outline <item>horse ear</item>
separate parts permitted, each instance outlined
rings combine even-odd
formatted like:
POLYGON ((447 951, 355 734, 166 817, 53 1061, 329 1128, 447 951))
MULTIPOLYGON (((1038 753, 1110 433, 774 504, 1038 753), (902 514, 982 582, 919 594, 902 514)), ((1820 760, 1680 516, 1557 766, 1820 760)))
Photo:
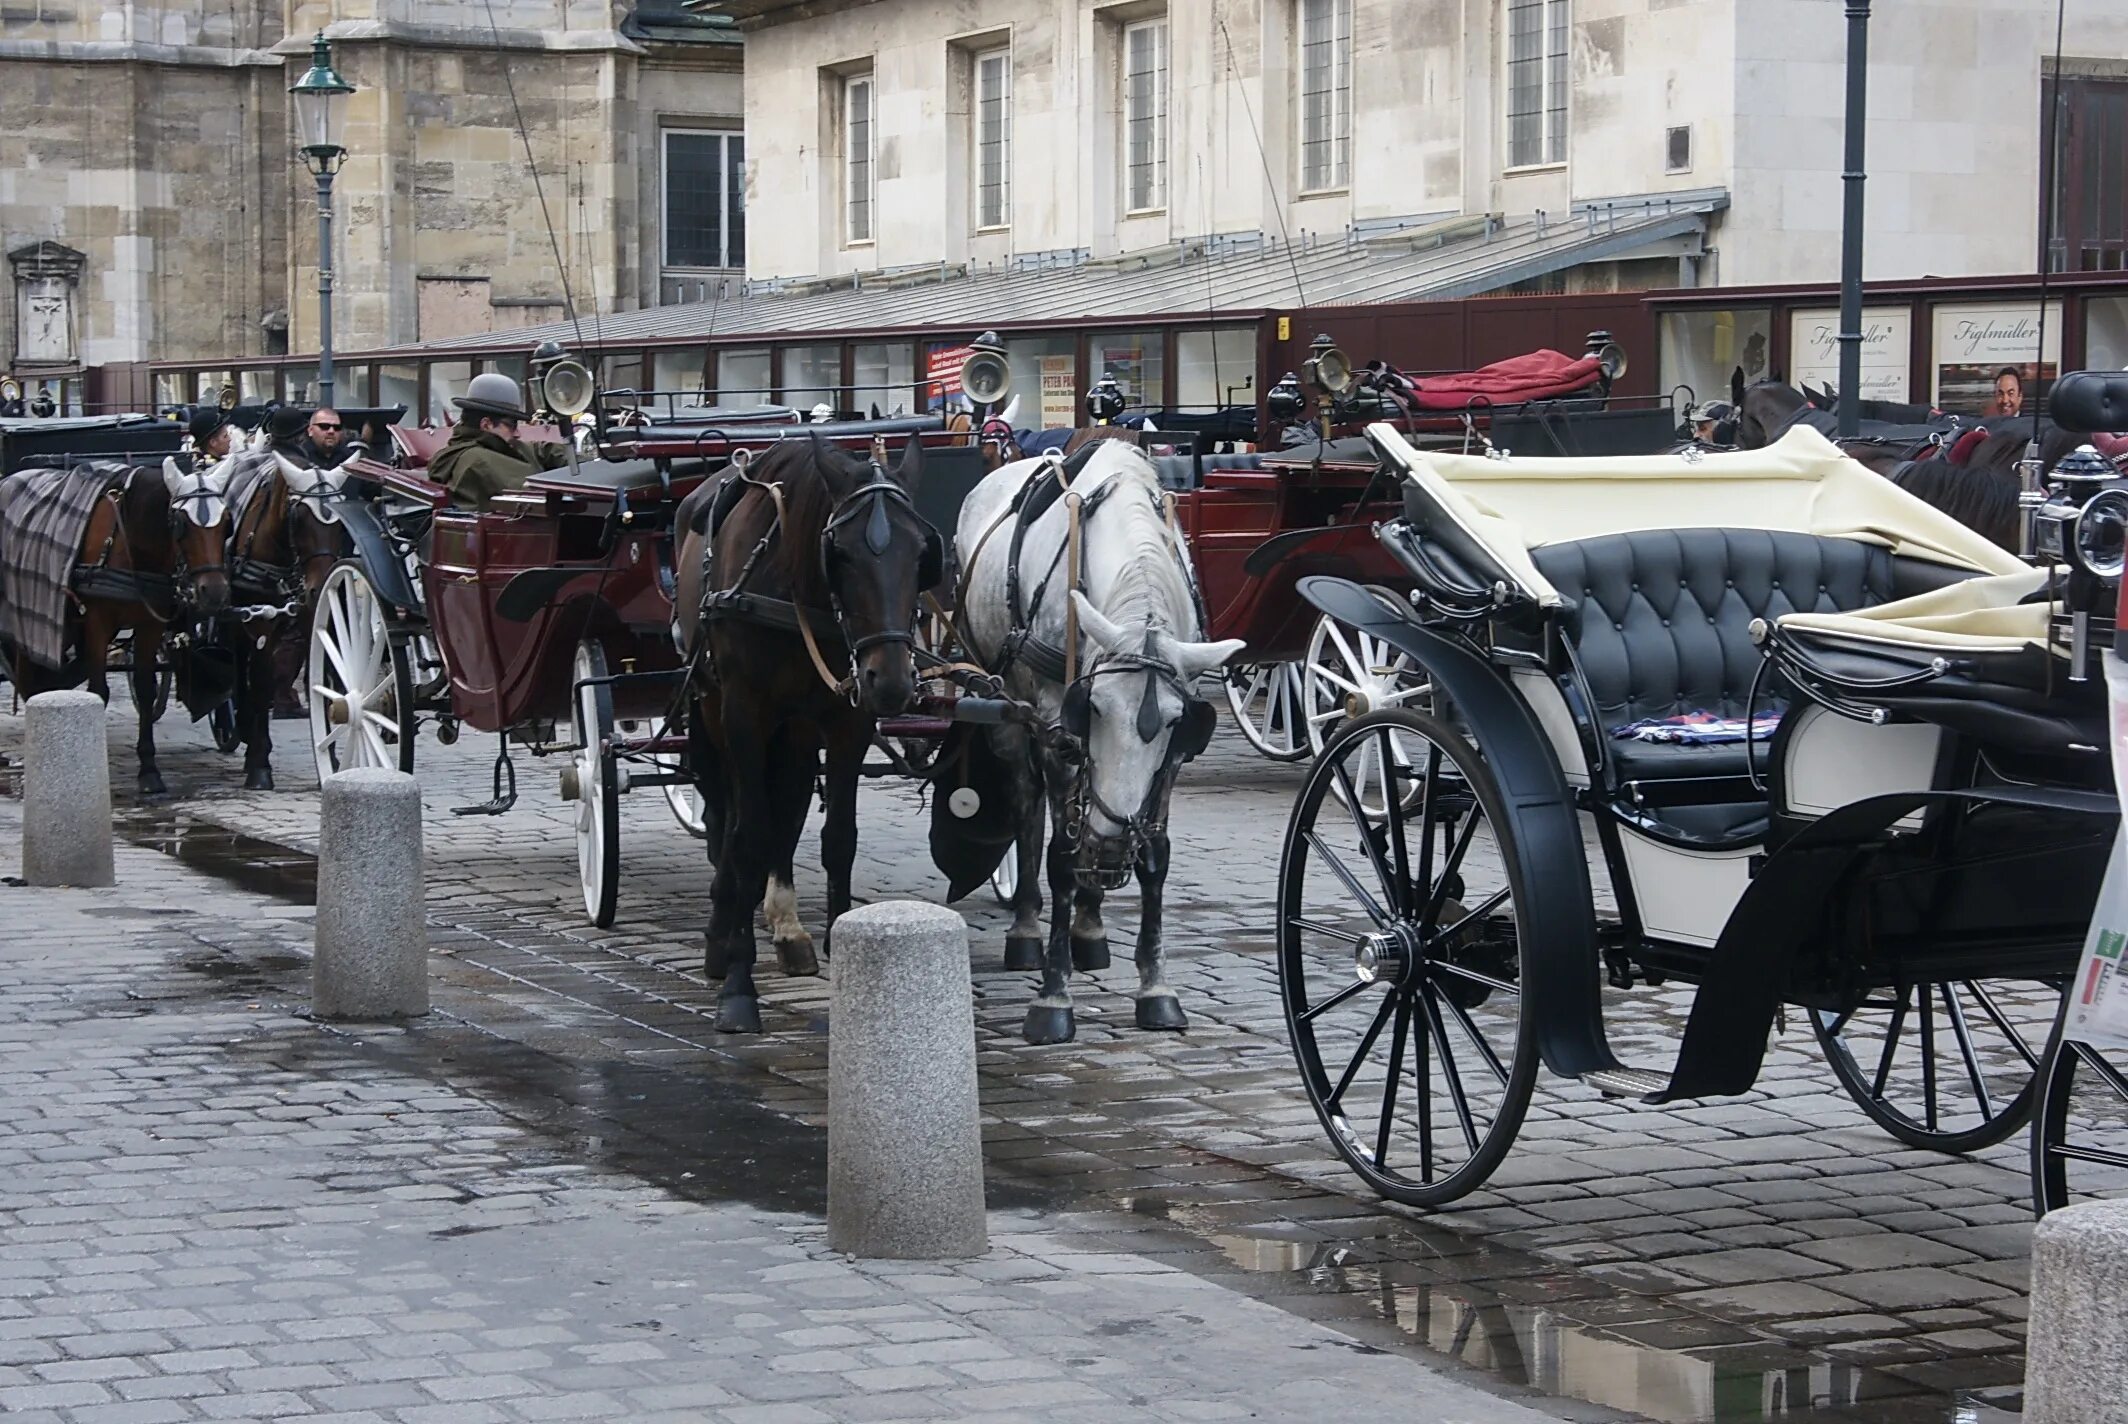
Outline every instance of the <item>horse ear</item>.
POLYGON ((894 480, 906 490, 913 492, 921 479, 924 463, 922 442, 919 435, 911 433, 894 471, 894 480))
POLYGON ((1243 641, 1231 639, 1214 642, 1178 642, 1176 646, 1176 663, 1178 671, 1188 680, 1219 668, 1247 645, 1243 641))
POLYGON ((1082 630, 1104 648, 1113 653, 1135 653, 1137 649, 1128 633, 1112 621, 1091 603, 1082 593, 1075 589, 1070 594, 1082 630))
POLYGON ((1745 374, 1742 367, 1738 365, 1733 369, 1730 381, 1731 403, 1741 406, 1745 398, 1746 386, 1745 374))

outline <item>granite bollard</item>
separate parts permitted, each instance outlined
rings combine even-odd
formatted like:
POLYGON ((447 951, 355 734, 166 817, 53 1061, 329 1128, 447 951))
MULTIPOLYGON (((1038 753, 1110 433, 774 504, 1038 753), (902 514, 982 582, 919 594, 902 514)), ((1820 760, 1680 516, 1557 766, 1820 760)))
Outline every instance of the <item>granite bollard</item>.
POLYGON ((312 989, 312 1014, 323 1019, 386 1020, 429 1013, 420 788, 414 776, 381 768, 356 768, 329 777, 322 784, 312 989))
POLYGON ((849 911, 832 926, 829 1101, 828 1244, 831 1249, 874 1259, 942 1259, 980 1256, 988 1248, 967 925, 958 913, 938 905, 892 900, 849 911))
POLYGON ((111 798, 105 703, 92 692, 78 690, 41 693, 28 699, 23 796, 22 873, 29 886, 108 886, 115 883, 111 798))
POLYGON ((2128 1201, 2091 1201, 2056 1210, 2039 1223, 2034 1234, 2024 1424, 2128 1424, 2128 1325, 2123 1325, 2122 1302, 2128 1299, 2128 1201))

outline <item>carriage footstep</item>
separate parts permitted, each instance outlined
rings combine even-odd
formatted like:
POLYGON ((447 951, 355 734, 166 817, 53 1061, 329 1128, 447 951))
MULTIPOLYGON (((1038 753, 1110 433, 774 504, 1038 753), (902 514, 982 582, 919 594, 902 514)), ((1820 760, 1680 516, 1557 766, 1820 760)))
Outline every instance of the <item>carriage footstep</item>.
POLYGON ((1180 1031, 1188 1029, 1188 1019, 1176 996, 1169 992, 1137 998, 1135 1005, 1135 1022, 1137 1027, 1144 1030, 1169 1031, 1180 1031))
POLYGON ((1605 1096, 1644 1099, 1663 1091, 1669 1084, 1669 1075, 1655 1071, 1629 1068, 1614 1068, 1593 1070, 1581 1076, 1580 1082, 1596 1089, 1605 1096))
POLYGON ((1072 1041, 1075 1037, 1075 1022, 1072 1008, 1035 1005, 1028 1009, 1023 1025, 1023 1039, 1030 1044, 1037 1045, 1058 1044, 1072 1041))
POLYGON ((1069 937, 1075 971, 1091 972, 1110 968, 1111 962, 1108 940, 1105 934, 1097 937, 1082 937, 1075 934, 1069 937))
POLYGON ((1039 935, 1014 935, 1008 934, 1006 938, 1003 966, 1006 970, 1038 971, 1044 967, 1044 941, 1039 935))
POLYGON ((761 1034, 762 1028, 758 998, 733 996, 719 999, 715 1027, 721 1033, 738 1033, 761 1034))

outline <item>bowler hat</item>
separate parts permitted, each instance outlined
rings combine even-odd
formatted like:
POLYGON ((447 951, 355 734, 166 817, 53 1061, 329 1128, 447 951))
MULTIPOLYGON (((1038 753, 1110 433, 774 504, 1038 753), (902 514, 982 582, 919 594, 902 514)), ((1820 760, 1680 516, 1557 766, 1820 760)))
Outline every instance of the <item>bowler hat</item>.
POLYGON ((523 395, 517 381, 497 372, 489 372, 474 377, 468 385, 464 396, 454 399, 453 404, 462 411, 475 417, 487 416, 520 421, 530 420, 530 414, 524 407, 523 395))
POLYGON ((202 447, 218 431, 230 423, 226 412, 214 407, 198 407, 190 417, 187 428, 195 446, 202 447))
POLYGON ((302 407, 283 406, 272 412, 269 421, 269 438, 276 443, 297 439, 305 434, 311 413, 302 407))

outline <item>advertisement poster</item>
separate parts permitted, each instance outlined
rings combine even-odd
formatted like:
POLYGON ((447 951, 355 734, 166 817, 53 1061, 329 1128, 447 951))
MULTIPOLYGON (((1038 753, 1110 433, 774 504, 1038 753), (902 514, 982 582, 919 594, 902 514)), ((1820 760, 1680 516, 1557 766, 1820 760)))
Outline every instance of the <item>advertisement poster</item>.
POLYGON ((1075 357, 1067 354, 1046 354, 1040 357, 1040 421, 1031 428, 1043 430, 1069 429, 1076 426, 1075 357))
POLYGON ((961 391, 960 377, 961 367, 971 352, 971 345, 934 343, 928 347, 925 370, 927 409, 933 411, 943 410, 950 404, 957 408, 968 405, 961 391))
POLYGON ((1933 314, 1934 405, 1947 412, 1984 418, 2026 414, 2056 376, 2060 359, 2062 310, 2059 301, 2048 303, 2042 348, 2039 304, 2026 302, 1948 305, 1935 308, 1933 314))
MULTIPOLYGON (((1911 361, 1911 312, 1904 308, 1864 309, 1860 387, 1862 398, 1904 403, 1909 400, 1911 361)), ((1839 388, 1839 314, 1837 308, 1799 310, 1791 314, 1790 385, 1839 388)))

